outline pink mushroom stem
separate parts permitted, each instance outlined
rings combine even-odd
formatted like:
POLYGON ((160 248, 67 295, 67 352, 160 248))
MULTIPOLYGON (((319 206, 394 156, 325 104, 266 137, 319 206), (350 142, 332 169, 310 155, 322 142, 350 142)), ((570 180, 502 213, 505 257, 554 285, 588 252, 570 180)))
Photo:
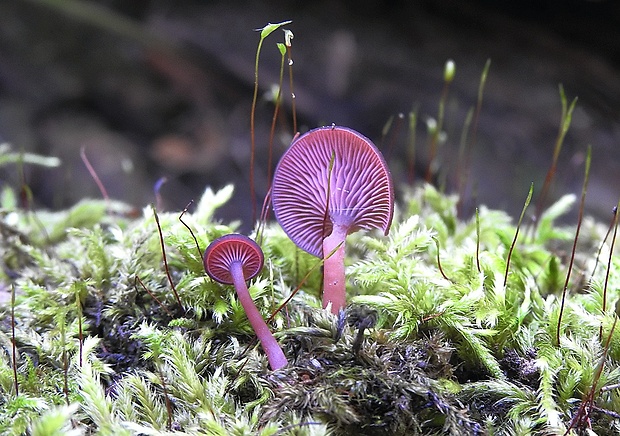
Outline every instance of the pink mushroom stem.
POLYGON ((345 239, 347 235, 347 227, 334 225, 332 233, 323 240, 324 274, 323 308, 326 308, 331 301, 331 312, 336 314, 346 306, 346 291, 345 268, 344 262, 345 256, 345 239))
POLYGON ((250 323, 256 334, 267 357, 272 370, 276 370, 286 366, 288 362, 283 352, 260 313, 256 307, 250 295, 244 276, 242 262, 238 261, 233 261, 230 266, 230 271, 238 297, 244 309, 250 323))

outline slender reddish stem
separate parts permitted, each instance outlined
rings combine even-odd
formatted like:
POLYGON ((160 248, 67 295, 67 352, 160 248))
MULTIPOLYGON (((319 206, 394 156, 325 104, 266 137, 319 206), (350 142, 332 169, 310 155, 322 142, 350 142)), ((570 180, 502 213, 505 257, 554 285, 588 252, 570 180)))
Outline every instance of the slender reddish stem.
POLYGON ((171 401, 169 396, 166 382, 160 367, 156 366, 158 371, 160 380, 162 384, 163 391, 167 414, 167 429, 171 431, 172 425, 172 408, 171 401))
POLYGON ((587 152, 585 166, 585 174, 580 203, 578 220, 570 259, 566 278, 563 289, 557 325, 556 338, 557 345, 560 346, 560 342, 561 324, 564 310, 567 291, 569 284, 576 253, 577 244, 582 223, 585 204, 585 200, 589 179, 589 173, 591 161, 591 147, 589 147, 587 152))
POLYGON ((193 203, 195 201, 191 200, 190 201, 181 213, 178 219, 188 230, 195 243, 196 247, 201 259, 203 258, 203 253, 201 249, 197 239, 192 230, 190 226, 182 219, 185 213, 187 213, 189 208, 193 203))
POLYGON ((250 180, 250 197, 252 205, 252 222, 254 223, 256 219, 256 207, 255 194, 254 177, 255 155, 255 116, 258 93, 258 74, 259 56, 263 41, 263 37, 261 36, 256 54, 254 78, 254 89, 250 117, 250 136, 251 144, 249 176, 250 180))
MULTIPOLYGON (((617 234, 618 226, 618 221, 617 208, 614 208, 614 230, 613 235, 610 246, 610 252, 608 260, 603 289, 602 306, 601 310, 604 315, 606 311, 607 291, 608 287, 610 272, 611 272, 612 260, 614 251, 614 247, 617 234)), ((602 339, 603 329, 602 322, 601 324, 599 334, 599 339, 602 339)), ((598 255, 597 260, 598 262, 598 255)))
POLYGON ((76 293, 76 300, 78 324, 79 351, 79 367, 82 368, 83 366, 83 349, 84 339, 82 321, 82 317, 83 313, 82 310, 82 306, 80 298, 79 293, 76 293))
POLYGON ((104 185, 98 176, 94 168, 91 164, 86 155, 85 146, 81 146, 80 153, 81 158, 89 173, 95 182, 103 197, 105 201, 109 202, 110 200, 109 196, 106 189, 104 185))
POLYGON ((171 276, 168 266, 164 240, 159 219, 157 212, 152 205, 154 215, 156 222, 159 235, 160 243, 162 252, 162 256, 167 277, 172 289, 174 296, 182 311, 182 312, 186 313, 177 291, 171 276))
POLYGON ((417 114, 417 109, 409 113, 409 122, 408 145, 407 149, 408 153, 408 183, 413 185, 415 169, 416 149, 416 136, 417 114))
POLYGON ((167 315, 174 319, 174 315, 167 309, 165 305, 163 305, 159 299, 148 289, 140 278, 140 277, 136 275, 135 278, 134 286, 136 286, 135 283, 139 283, 142 287, 166 313, 167 315))
POLYGON ((249 293, 243 273, 242 263, 239 260, 231 263, 231 273, 236 291, 239 299, 244 309, 249 321, 257 336, 267 357, 272 370, 276 370, 286 366, 288 362, 283 352, 260 313, 256 307, 249 293))
POLYGON ((481 272, 480 259, 480 223, 479 210, 476 206, 475 214, 476 212, 476 261, 477 269, 479 273, 481 272))
POLYGON ((503 285, 505 287, 507 284, 507 282, 512 254, 516 245, 520 229, 521 224, 525 215, 526 210, 530 203, 533 193, 534 185, 532 183, 527 197, 519 219, 516 228, 515 235, 511 244, 506 261, 506 266, 503 285))
POLYGON ((17 398, 19 395, 19 386, 17 368, 17 354, 15 322, 15 287, 16 286, 12 285, 11 290, 11 324, 12 346, 12 362, 15 394, 17 398))
POLYGON ((437 238, 433 237, 435 241, 437 250, 437 260, 438 268, 443 278, 448 281, 451 281, 446 275, 442 267, 440 257, 440 246, 439 241, 437 238))
POLYGON ((297 134, 297 126, 296 103, 296 97, 294 92, 293 83, 293 71, 292 67, 293 63, 292 58, 290 39, 292 39, 292 32, 291 37, 286 45, 287 51, 289 70, 289 87, 291 94, 291 108, 293 120, 293 135, 297 134))
POLYGON ((331 234, 323 240, 324 272, 323 309, 331 302, 331 309, 332 313, 336 314, 346 306, 346 287, 344 262, 345 254, 345 240, 347 233, 348 227, 340 226, 335 224, 331 234))

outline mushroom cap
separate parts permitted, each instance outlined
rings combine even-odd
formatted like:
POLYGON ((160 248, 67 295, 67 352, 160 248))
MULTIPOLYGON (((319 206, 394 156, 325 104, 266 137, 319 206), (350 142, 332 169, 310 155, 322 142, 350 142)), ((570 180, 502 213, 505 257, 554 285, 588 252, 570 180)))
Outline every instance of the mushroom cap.
POLYGON ((276 218, 287 235, 298 247, 318 257, 322 257, 322 240, 331 234, 334 225, 345 226, 348 234, 363 229, 381 229, 387 235, 391 223, 394 209, 393 188, 390 172, 382 155, 370 140, 361 134, 349 128, 336 126, 327 126, 311 130, 296 139, 282 156, 275 171, 272 186, 272 203, 276 218))
POLYGON ((258 275, 262 269, 264 262, 264 256, 261 248, 256 242, 246 236, 239 234, 229 234, 212 241, 204 253, 204 262, 205 270, 212 279, 220 283, 227 284, 233 284, 233 278, 230 271, 233 262, 241 262, 243 270, 244 279, 248 280, 258 275))

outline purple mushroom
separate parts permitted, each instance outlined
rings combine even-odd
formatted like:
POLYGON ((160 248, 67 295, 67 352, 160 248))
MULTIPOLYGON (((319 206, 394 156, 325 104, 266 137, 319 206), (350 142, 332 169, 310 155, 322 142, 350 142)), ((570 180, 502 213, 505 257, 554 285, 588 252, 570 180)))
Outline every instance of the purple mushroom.
POLYGON ((387 236, 393 215, 393 188, 389 170, 382 155, 369 139, 349 128, 332 126, 314 129, 295 139, 280 160, 274 174, 272 186, 272 203, 276 218, 286 233, 297 246, 311 254, 324 259, 323 308, 331 302, 332 313, 338 313, 346 304, 344 259, 345 255, 345 239, 347 235, 361 229, 381 229, 387 236))
POLYGON ((214 240, 207 248, 204 254, 204 264, 207 274, 214 280, 223 284, 233 284, 239 299, 268 359, 271 369, 276 370, 286 366, 288 362, 282 350, 253 302, 245 282, 258 275, 263 266, 264 260, 263 252, 258 244, 246 236, 238 234, 229 234, 214 240))

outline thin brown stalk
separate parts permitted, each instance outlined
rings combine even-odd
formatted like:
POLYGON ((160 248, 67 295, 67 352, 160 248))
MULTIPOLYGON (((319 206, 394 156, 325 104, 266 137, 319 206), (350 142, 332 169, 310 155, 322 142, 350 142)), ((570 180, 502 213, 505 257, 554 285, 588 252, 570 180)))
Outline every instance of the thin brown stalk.
POLYGON ((182 311, 185 312, 184 306, 181 301, 175 286, 170 273, 168 264, 163 235, 158 215, 154 205, 152 205, 152 208, 156 222, 159 236, 163 259, 165 271, 170 285, 173 292, 174 296, 182 311))
POLYGON ((477 269, 479 273, 481 272, 480 259, 480 223, 479 210, 477 207, 475 211, 476 221, 476 263, 477 269))
POLYGON ((83 311, 82 310, 82 306, 80 298, 80 293, 76 291, 76 303, 78 322, 78 328, 79 350, 79 367, 82 368, 83 364, 83 348, 84 338, 83 334, 82 315, 83 311))
POLYGON ((264 229, 266 225, 268 218, 270 208, 269 206, 271 199, 271 185, 268 190, 264 199, 259 220, 258 226, 256 232, 256 242, 262 246, 264 229))
POLYGON ((106 202, 109 202, 110 200, 109 196, 105 187, 94 168, 91 164, 86 155, 85 146, 81 146, 80 153, 81 158, 89 173, 95 182, 102 196, 106 202))
POLYGON ((594 375, 590 389, 578 408, 577 412, 572 419, 564 435, 567 436, 573 428, 578 428, 585 427, 589 421, 590 413, 594 405, 594 396, 596 392, 597 386, 603 371, 606 359, 608 354, 611 341, 618 319, 618 314, 616 314, 608 336, 605 343, 602 356, 601 356, 594 375))
POLYGON ((164 377, 160 367, 158 365, 157 368, 162 385, 167 414, 167 430, 172 430, 172 406, 168 392, 167 385, 164 377))
POLYGON ((392 127, 394 119, 394 115, 390 115, 390 116, 385 123, 382 129, 381 135, 381 139, 380 143, 379 148, 383 150, 385 147, 386 139, 392 127))
POLYGON ((173 315, 167 308, 146 286, 140 278, 140 277, 136 275, 135 278, 135 282, 136 282, 138 282, 141 286, 158 305, 165 311, 167 315, 173 318, 173 315))
POLYGON ((589 178, 590 165, 591 161, 591 146, 588 148, 585 165, 585 175, 582 190, 579 210, 579 214, 577 226, 567 273, 563 288, 560 309, 557 326, 556 337, 556 344, 560 347, 560 339, 561 323, 565 305, 565 301, 570 278, 572 272, 578 239, 583 217, 585 205, 585 200, 589 178))
POLYGON ((448 281, 452 281, 446 276, 442 267, 439 253, 440 251, 440 246, 439 241, 436 237, 432 237, 435 242, 437 251, 437 260, 438 268, 443 278, 448 281))
POLYGON ((408 183, 413 184, 415 177, 416 144, 416 136, 417 114, 417 110, 409 112, 409 118, 408 129, 409 127, 408 136, 408 183))
POLYGON ((285 43, 287 52, 289 77, 289 87, 291 95, 291 107, 293 122, 293 135, 297 135, 297 126, 296 103, 296 96, 294 91, 293 82, 293 70, 292 47, 292 40, 294 36, 291 30, 284 30, 285 34, 285 43))
POLYGON ((161 195, 161 189, 164 184, 168 181, 167 177, 160 177, 162 178, 158 179, 154 186, 154 191, 156 208, 159 210, 163 210, 163 199, 161 195))
MULTIPOLYGON (((614 247, 616 239, 618 226, 618 214, 614 213, 615 218, 614 223, 614 230, 610 245, 610 253, 608 259, 603 289, 602 305, 601 310, 604 315, 606 311, 607 294, 609 278, 611 270, 611 265, 614 251, 614 247)), ((599 330, 599 339, 602 339, 603 328, 602 323, 599 330)), ((613 210, 617 211, 618 206, 620 206, 620 202, 617 207, 613 210)))
POLYGON ((264 38, 261 36, 257 49, 255 61, 254 84, 253 97, 251 106, 250 121, 250 136, 251 146, 249 175, 250 183, 250 198, 252 206, 252 222, 254 222, 256 218, 255 183, 254 169, 255 163, 255 119, 256 107, 258 96, 258 69, 260 52, 264 38))
POLYGON ((277 94, 276 94, 274 111, 271 124, 269 137, 268 150, 267 178, 268 182, 267 191, 271 188, 273 152, 273 145, 275 134, 275 130, 280 108, 284 71, 284 65, 286 50, 285 44, 277 43, 281 54, 281 61, 277 94))
POLYGON ((608 228, 604 238, 601 244, 597 253, 594 266, 590 278, 591 282, 595 274, 598 267, 600 257, 602 250, 605 245, 610 234, 612 230, 616 224, 617 219, 618 205, 612 209, 612 217, 608 226, 608 228))
POLYGON ((65 399, 66 404, 69 405, 70 403, 69 397, 68 378, 68 371, 69 365, 66 347, 66 313, 62 313, 59 315, 63 318, 60 323, 60 330, 62 346, 63 377, 63 392, 65 399))
POLYGON ((386 161, 390 161, 392 155, 392 151, 397 140, 403 123, 404 118, 405 118, 403 113, 399 113, 396 118, 396 122, 394 128, 391 133, 390 138, 387 144, 386 161))
POLYGON ((15 287, 13 283, 11 286, 11 328, 12 350, 12 363, 14 383, 14 387, 16 396, 19 396, 19 387, 17 369, 17 348, 16 343, 15 324, 15 287))
POLYGON ((273 24, 270 23, 261 29, 256 29, 261 32, 255 58, 254 79, 254 86, 250 117, 250 136, 251 144, 250 167, 249 175, 250 181, 250 194, 252 206, 252 222, 256 221, 255 176, 254 178, 255 163, 255 120, 256 108, 258 97, 258 89, 259 85, 258 78, 259 64, 260 54, 264 40, 268 36, 276 29, 291 22, 292 21, 286 21, 281 23, 273 24))
POLYGON ((193 239, 195 243, 196 247, 201 259, 203 258, 203 253, 199 245, 198 241, 189 225, 182 219, 184 215, 188 212, 189 207, 193 204, 193 200, 191 200, 186 206, 183 210, 178 219, 188 230, 193 239))
POLYGON ((533 193, 534 185, 532 183, 527 197, 519 219, 517 225, 514 237, 510 247, 506 262, 506 268, 505 270, 503 286, 506 286, 512 254, 516 245, 516 244, 520 229, 526 210, 530 203, 533 193))
POLYGON ((439 103, 437 120, 435 128, 432 133, 430 138, 429 153, 429 160, 425 179, 428 184, 432 181, 433 173, 433 165, 437 153, 439 137, 442 131, 446 104, 450 85, 453 79, 453 74, 449 76, 446 74, 448 63, 453 61, 448 61, 444 70, 444 82, 439 103))
POLYGON ((457 171, 457 177, 459 200, 457 207, 460 216, 468 179, 471 172, 471 162, 475 146, 477 142, 477 133, 482 105, 484 91, 491 63, 491 59, 487 59, 480 78, 476 105, 473 114, 473 122, 470 118, 471 110, 468 114, 464 129, 464 137, 461 143, 463 150, 459 150, 459 163, 457 171), (465 139, 469 133, 469 122, 471 122, 471 135, 469 145, 465 139))
POLYGON ((546 175, 544 183, 536 204, 534 219, 534 226, 536 226, 545 207, 548 193, 556 172, 559 155, 563 145, 565 136, 570 126, 572 118, 572 114, 578 98, 574 98, 570 105, 567 105, 567 101, 563 86, 559 84, 559 89, 562 107, 560 124, 556 140, 551 164, 546 175))

